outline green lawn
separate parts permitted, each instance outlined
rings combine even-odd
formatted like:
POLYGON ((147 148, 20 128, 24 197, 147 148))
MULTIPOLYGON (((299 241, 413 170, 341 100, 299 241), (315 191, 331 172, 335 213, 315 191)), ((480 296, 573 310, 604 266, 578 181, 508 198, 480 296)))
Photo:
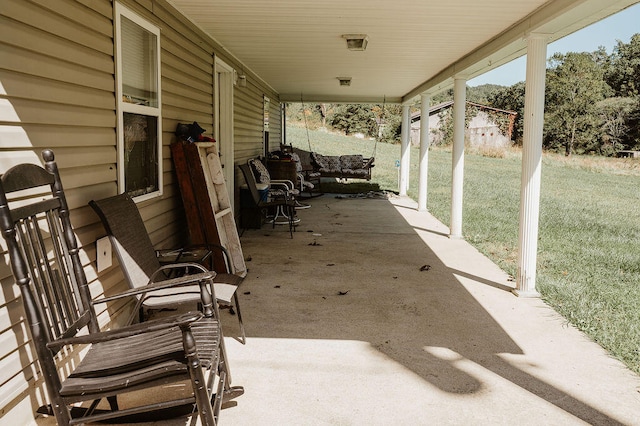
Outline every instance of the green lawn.
MULTIPOLYGON (((635 372, 640 372, 640 161, 574 157, 568 160, 560 156, 545 155, 543 162, 537 288, 546 302, 635 372)), ((463 229, 464 238, 510 274, 515 277, 520 193, 521 158, 518 153, 510 152, 503 159, 471 154, 465 154, 463 229)), ((312 150, 327 155, 360 153, 368 157, 375 151, 376 159, 372 182, 387 190, 398 191, 396 161, 400 159, 400 146, 359 139, 315 131, 309 131, 312 150)), ((444 223, 449 225, 451 186, 451 153, 442 149, 432 149, 429 153, 428 210, 444 223)), ((309 150, 305 128, 289 126, 287 130, 287 143, 309 150)), ((419 149, 412 148, 409 196, 417 199, 419 149)))

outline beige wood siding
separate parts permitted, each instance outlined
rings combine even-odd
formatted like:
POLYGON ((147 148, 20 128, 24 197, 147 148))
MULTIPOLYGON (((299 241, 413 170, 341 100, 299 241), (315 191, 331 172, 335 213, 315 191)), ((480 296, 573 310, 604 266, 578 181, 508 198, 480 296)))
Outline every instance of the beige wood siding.
MULTIPOLYGON (((54 150, 71 210, 71 217, 82 252, 83 263, 94 296, 127 288, 117 263, 99 274, 95 268, 95 241, 106 233, 87 202, 117 194, 117 166, 113 4, 111 0, 2 0, 0 4, 0 173, 21 162, 41 163, 40 152, 47 147, 54 150)), ((214 55, 219 54, 232 68, 243 69, 241 64, 164 0, 123 0, 123 4, 161 28, 162 127, 164 196, 141 203, 139 207, 154 245, 159 248, 170 247, 186 242, 184 214, 168 145, 175 140, 174 131, 178 123, 198 122, 211 136, 214 122, 214 104, 213 69, 214 55)), ((9 269, 4 241, 0 237, 0 253, 5 259, 0 265, 0 281, 4 289, 0 294, 0 418, 0 424, 26 424, 32 421, 36 408, 46 400, 22 312, 22 303, 9 269)), ((235 88, 234 98, 236 163, 262 153, 262 102, 264 94, 271 99, 270 139, 273 147, 277 147, 280 139, 280 126, 278 96, 256 76, 247 72, 247 88, 235 88)), ((100 314, 101 323, 106 326, 114 319, 126 317, 131 305, 121 301, 100 314)))
MULTIPOLYGON (((83 248, 82 259, 96 296, 106 287, 117 285, 123 279, 97 281, 93 262, 95 258, 93 243, 97 235, 96 219, 86 204, 93 197, 109 194, 115 186, 116 173, 114 73, 111 4, 109 0, 98 0, 84 3, 69 0, 45 1, 3 0, 0 4, 0 174, 15 164, 26 161, 40 164, 40 152, 46 148, 54 149, 59 165, 78 239, 83 248)), ((4 241, 0 241, 0 251, 5 259, 0 265, 0 280, 4 289, 0 294, 0 381, 0 424, 25 424, 33 419, 35 409, 45 401, 34 352, 23 316, 22 302, 11 276, 4 241)), ((107 323, 110 316, 103 314, 100 321, 107 323)))
POLYGON ((247 84, 244 88, 236 87, 234 100, 235 132, 235 144, 236 162, 244 162, 248 159, 259 155, 263 155, 264 151, 262 146, 263 136, 263 97, 267 96, 270 100, 269 129, 269 138, 271 151, 279 148, 281 131, 279 104, 279 98, 269 87, 254 79, 251 74, 247 74, 247 84))
MULTIPOLYGON (((270 98, 269 145, 268 151, 279 149, 282 133, 280 115, 280 104, 278 94, 250 73, 246 73, 247 77, 246 87, 236 87, 234 91, 234 152, 236 165, 245 163, 248 159, 264 155, 263 139, 264 140, 263 104, 264 96, 270 98)), ((236 209, 235 208, 236 221, 239 221, 240 201, 238 186, 244 182, 244 177, 236 166, 235 175, 235 184, 234 193, 236 209)))

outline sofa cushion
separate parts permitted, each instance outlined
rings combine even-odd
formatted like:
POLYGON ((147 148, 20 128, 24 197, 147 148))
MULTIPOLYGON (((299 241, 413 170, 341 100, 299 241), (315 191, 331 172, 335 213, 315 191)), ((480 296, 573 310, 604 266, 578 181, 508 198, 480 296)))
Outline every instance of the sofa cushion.
POLYGON ((342 169, 340 161, 340 157, 336 156, 325 156, 324 159, 326 163, 326 167, 323 167, 330 171, 339 171, 342 169))
POLYGON ((267 169, 262 162, 258 159, 250 159, 249 162, 253 169, 254 174, 257 182, 262 183, 269 184, 271 179, 270 180, 270 175, 267 169))
POLYGON ((300 157, 297 153, 293 152, 291 154, 291 158, 292 160, 295 164, 296 168, 296 172, 301 173, 303 168, 300 157))
POLYGON ((358 169, 342 169, 342 175, 346 177, 363 178, 367 178, 369 174, 369 173, 368 169, 365 169, 362 168, 358 169))
POLYGON ((312 161, 317 165, 318 168, 327 168, 327 163, 324 156, 320 154, 314 152, 310 153, 312 161))
POLYGON ((339 157, 340 164, 340 168, 343 169, 355 170, 363 168, 363 156, 358 154, 356 155, 343 155, 339 157))

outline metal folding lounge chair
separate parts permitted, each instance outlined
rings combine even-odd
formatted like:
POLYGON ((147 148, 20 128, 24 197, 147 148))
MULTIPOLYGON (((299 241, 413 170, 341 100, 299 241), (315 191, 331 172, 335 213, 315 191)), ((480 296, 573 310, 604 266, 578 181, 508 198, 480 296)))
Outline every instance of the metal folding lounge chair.
MULTIPOLYGON (((282 198, 283 194, 289 199, 292 200, 296 209, 307 208, 310 206, 304 206, 297 201, 297 198, 300 194, 300 190, 295 187, 295 183, 291 180, 283 179, 272 179, 268 169, 259 158, 254 158, 247 161, 255 177, 256 185, 261 184, 267 185, 268 193, 271 198, 282 198)), ((283 207, 278 207, 272 220, 274 224, 289 224, 289 218, 283 207), (278 218, 281 214, 286 220, 278 222, 278 218)), ((294 215, 293 220, 294 224, 299 223, 300 219, 294 215)))
MULTIPOLYGON (((255 204, 258 208, 266 214, 267 211, 272 208, 284 210, 284 215, 288 220, 289 230, 291 238, 293 238, 295 211, 295 201, 292 199, 287 191, 282 191, 278 193, 273 193, 265 199, 259 194, 257 187, 257 182, 249 164, 241 164, 239 166, 244 176, 247 186, 255 204)), ((275 219, 272 224, 275 228, 275 219)))
MULTIPOLYGON (((149 237, 138 209, 131 197, 126 194, 122 194, 99 200, 92 200, 89 204, 99 216, 114 248, 122 269, 131 288, 140 288, 146 286, 150 279, 161 268, 161 263, 149 237)), ((175 289, 169 289, 144 296, 139 296, 137 308, 142 316, 146 310, 171 308, 179 304, 192 303, 199 303, 198 289, 194 286, 175 289)), ((243 277, 225 271, 220 273, 216 272, 214 279, 214 289, 218 303, 222 306, 234 308, 237 315, 240 335, 237 339, 246 344, 246 337, 237 292, 238 287, 242 281, 243 277)), ((209 244, 205 247, 210 250, 221 249, 227 260, 228 267, 232 268, 228 255, 223 247, 209 244)), ((187 248, 177 260, 188 259, 189 248, 187 248)))

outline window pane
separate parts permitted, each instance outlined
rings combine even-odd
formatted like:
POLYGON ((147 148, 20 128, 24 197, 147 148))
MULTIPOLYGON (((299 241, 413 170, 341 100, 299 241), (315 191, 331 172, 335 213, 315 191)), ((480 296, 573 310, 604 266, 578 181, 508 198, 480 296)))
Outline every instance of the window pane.
POLYGON ((121 16, 122 49, 122 90, 124 102, 154 107, 158 107, 157 94, 157 36, 125 17, 121 16))
POLYGON ((124 148, 125 190, 133 197, 139 196, 159 190, 158 185, 158 157, 159 159, 157 128, 158 118, 139 114, 124 113, 124 148))

